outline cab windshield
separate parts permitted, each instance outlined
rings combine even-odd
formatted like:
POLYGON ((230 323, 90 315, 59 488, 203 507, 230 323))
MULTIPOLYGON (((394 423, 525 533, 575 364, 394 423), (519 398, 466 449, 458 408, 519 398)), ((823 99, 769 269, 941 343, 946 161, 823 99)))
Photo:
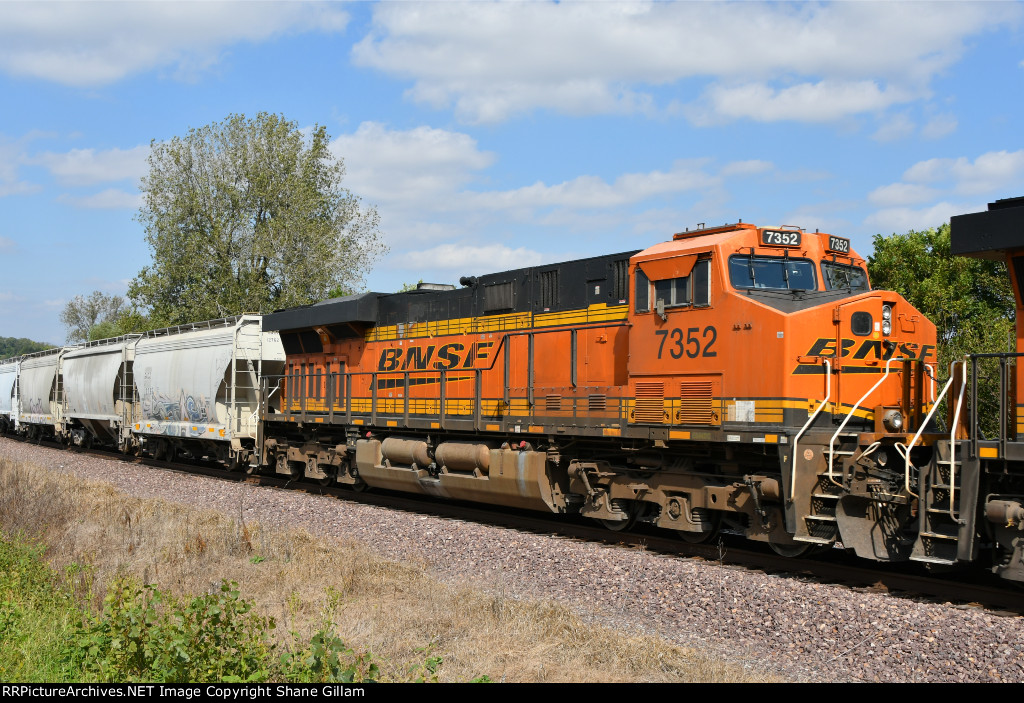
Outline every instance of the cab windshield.
POLYGON ((827 290, 846 289, 858 291, 866 291, 870 289, 866 274, 862 268, 855 266, 826 261, 821 261, 821 268, 827 290))
POLYGON ((814 262, 804 259, 796 259, 792 258, 736 255, 731 257, 729 261, 730 280, 734 288, 745 289, 817 290, 814 262))

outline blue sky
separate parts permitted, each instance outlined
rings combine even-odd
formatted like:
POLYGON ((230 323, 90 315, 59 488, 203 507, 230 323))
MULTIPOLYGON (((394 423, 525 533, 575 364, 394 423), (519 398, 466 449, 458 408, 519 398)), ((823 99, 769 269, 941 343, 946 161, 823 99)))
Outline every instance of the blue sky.
POLYGON ((870 254, 872 235, 938 226, 954 214, 979 210, 995 198, 1024 195, 1024 3, 552 3, 36 2, 0 2, 0 335, 60 343, 65 335, 57 316, 68 299, 97 290, 120 295, 150 256, 135 216, 149 145, 236 113, 276 112, 303 126, 325 125, 348 170, 346 186, 378 211, 389 252, 365 278, 369 290, 393 291, 409 281, 457 282, 459 276, 646 247, 698 223, 788 224, 849 236, 861 254, 870 254))

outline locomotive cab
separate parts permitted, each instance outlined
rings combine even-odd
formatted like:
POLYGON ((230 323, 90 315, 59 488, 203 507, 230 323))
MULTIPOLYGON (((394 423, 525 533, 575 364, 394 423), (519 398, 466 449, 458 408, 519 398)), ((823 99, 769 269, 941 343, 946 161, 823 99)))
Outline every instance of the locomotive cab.
MULTIPOLYGON (((712 486, 732 486, 733 496, 743 493, 751 505, 740 522, 749 537, 767 539, 787 554, 800 551, 802 544, 830 544, 839 540, 863 556, 885 560, 906 558, 915 543, 912 493, 917 481, 916 465, 907 471, 901 458, 935 401, 935 327, 896 293, 871 290, 864 263, 844 237, 786 227, 766 228, 740 223, 676 234, 672 240, 641 252, 631 259, 633 302, 631 309, 629 375, 634 402, 629 421, 651 427, 652 439, 712 442, 703 492, 686 492, 691 508, 721 511, 724 507, 704 499, 712 486), (876 505, 880 499, 888 502, 894 529, 880 535, 876 505), (763 457, 774 456, 778 468, 769 471, 763 457), (729 474, 742 474, 744 489, 729 474)), ((913 458, 918 463, 928 450, 914 449, 913 458)))

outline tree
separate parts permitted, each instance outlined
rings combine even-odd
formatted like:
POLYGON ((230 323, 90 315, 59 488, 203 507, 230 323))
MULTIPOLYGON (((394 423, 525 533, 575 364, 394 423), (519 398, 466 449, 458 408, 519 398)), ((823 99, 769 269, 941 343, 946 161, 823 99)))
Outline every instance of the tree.
POLYGON ((176 324, 248 312, 262 312, 322 300, 333 290, 357 290, 372 262, 387 250, 381 242, 378 214, 341 185, 345 172, 343 160, 331 155, 326 128, 315 124, 308 132, 278 115, 261 113, 254 119, 232 114, 222 122, 191 130, 186 136, 151 144, 148 175, 140 182, 144 201, 136 218, 144 225, 153 261, 132 281, 129 297, 148 312, 153 325, 176 324))
MULTIPOLYGON (((950 252, 950 227, 946 223, 939 228, 888 236, 874 235, 874 251, 867 263, 873 287, 895 290, 937 325, 939 373, 945 378, 951 361, 962 359, 965 354, 1012 351, 1011 340, 1014 327, 1015 301, 1004 262, 952 256, 950 252)), ((983 409, 982 430, 990 436, 997 431, 998 377, 994 363, 982 362, 979 385, 979 406, 983 409)))
POLYGON ((99 338, 90 334, 97 325, 110 325, 116 320, 123 310, 125 301, 121 296, 109 296, 99 291, 94 291, 87 296, 78 295, 67 303, 60 315, 60 320, 67 330, 66 342, 79 342, 99 338))
POLYGON ((51 344, 37 342, 24 338, 0 337, 0 360, 44 350, 55 346, 51 344))

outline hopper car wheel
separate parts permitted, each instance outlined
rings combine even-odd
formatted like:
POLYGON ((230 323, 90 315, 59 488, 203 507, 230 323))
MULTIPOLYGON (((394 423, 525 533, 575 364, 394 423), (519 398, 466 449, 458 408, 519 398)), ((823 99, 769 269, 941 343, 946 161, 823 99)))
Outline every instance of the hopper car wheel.
POLYGON ((783 544, 781 543, 769 542, 769 546, 774 552, 780 556, 791 558, 801 557, 807 554, 815 545, 808 543, 783 544))

